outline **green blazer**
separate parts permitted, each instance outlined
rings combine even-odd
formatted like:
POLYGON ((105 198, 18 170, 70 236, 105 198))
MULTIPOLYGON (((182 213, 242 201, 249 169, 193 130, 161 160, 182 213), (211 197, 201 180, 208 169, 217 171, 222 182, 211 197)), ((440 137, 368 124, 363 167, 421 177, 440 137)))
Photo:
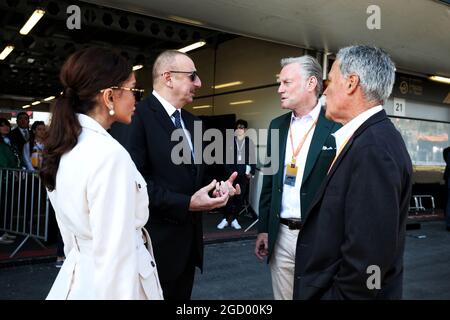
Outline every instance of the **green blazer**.
POLYGON ((0 143, 0 168, 20 168, 20 161, 16 155, 15 155, 10 146, 3 142, 3 138, 0 135, 0 139, 2 139, 0 143))
MULTIPOLYGON (((264 175, 259 204, 259 210, 258 233, 268 233, 268 237, 269 255, 267 261, 269 262, 278 235, 282 196, 284 181, 284 168, 286 148, 286 144, 292 112, 290 112, 272 120, 269 129, 267 148, 267 156, 271 157, 271 129, 279 129, 279 167, 277 172, 272 175, 264 175)), ((334 158, 336 150, 335 138, 331 135, 342 126, 325 118, 325 110, 322 109, 316 126, 306 160, 305 168, 300 193, 302 220, 305 219, 308 213, 308 209, 334 158)), ((269 167, 270 163, 264 166, 269 167)))

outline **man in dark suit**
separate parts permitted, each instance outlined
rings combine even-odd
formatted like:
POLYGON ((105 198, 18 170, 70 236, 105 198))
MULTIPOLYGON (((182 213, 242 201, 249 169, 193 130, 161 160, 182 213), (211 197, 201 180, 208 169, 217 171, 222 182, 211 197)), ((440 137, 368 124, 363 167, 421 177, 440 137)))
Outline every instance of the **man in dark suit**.
POLYGON ((25 112, 19 112, 17 115, 17 127, 11 131, 10 136, 12 144, 16 147, 19 153, 22 164, 23 162, 23 146, 29 141, 30 137, 29 123, 30 121, 28 114, 25 112))
POLYGON ((270 163, 263 169, 268 169, 269 164, 272 168, 279 167, 276 172, 264 172, 263 184, 259 204, 259 216, 258 235, 255 246, 255 255, 261 260, 266 256, 271 270, 272 284, 275 299, 280 300, 292 299, 293 291, 296 241, 301 227, 301 223, 306 217, 307 208, 321 183, 335 154, 335 145, 334 138, 331 134, 338 129, 339 125, 330 121, 325 118, 325 113, 318 98, 322 91, 322 69, 319 63, 313 58, 309 56, 284 59, 281 62, 282 68, 279 77, 280 85, 278 91, 280 95, 282 108, 292 111, 275 119, 270 123, 267 147, 267 156, 272 158, 270 163), (277 130, 279 134, 279 140, 272 144, 272 130, 277 130))
POLYGON ((201 123, 198 118, 181 108, 192 101, 195 92, 201 85, 194 63, 186 54, 175 51, 165 51, 157 57, 153 67, 153 93, 137 106, 128 136, 127 148, 138 169, 147 182, 150 216, 147 226, 151 237, 160 280, 165 300, 183 300, 190 299, 196 266, 202 269, 203 255, 203 237, 201 212, 226 205, 229 195, 240 191, 236 185, 236 190, 231 186, 237 174, 232 175, 225 185, 224 193, 211 198, 208 193, 216 188, 216 180, 203 187, 204 168, 202 164, 202 144, 195 143, 202 140, 201 123), (181 137, 181 142, 172 140, 173 136, 181 137), (181 144, 181 152, 177 152, 181 144))
POLYGON ((324 93, 326 97, 326 117, 344 125, 335 133, 337 154, 329 172, 312 203, 298 238, 295 273, 294 299, 400 299, 402 295, 403 260, 406 222, 411 194, 412 164, 402 137, 388 118, 382 106, 391 93, 395 77, 395 67, 389 56, 378 48, 366 46, 352 46, 340 50, 329 74, 329 84, 324 93))

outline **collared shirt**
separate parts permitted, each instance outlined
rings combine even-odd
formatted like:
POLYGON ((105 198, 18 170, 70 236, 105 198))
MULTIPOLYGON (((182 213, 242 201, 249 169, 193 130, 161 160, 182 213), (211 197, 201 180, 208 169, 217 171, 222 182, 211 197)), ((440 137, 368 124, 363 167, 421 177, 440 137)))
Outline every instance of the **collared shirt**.
MULTIPOLYGON (((152 94, 155 96, 162 105, 174 124, 175 126, 175 118, 173 117, 173 113, 177 110, 173 105, 166 100, 154 90, 153 90, 152 94)), ((180 121, 184 132, 187 138, 191 150, 193 153, 193 148, 191 135, 189 131, 187 130, 182 117, 181 114, 181 109, 180 112, 180 121)))
POLYGON ((19 126, 19 129, 22 134, 22 135, 27 142, 29 139, 29 131, 28 129, 20 128, 19 126))
MULTIPOLYGON (((297 157, 296 164, 298 168, 296 177, 295 186, 291 186, 284 184, 284 180, 286 172, 286 165, 290 165, 293 152, 288 132, 286 144, 286 149, 283 173, 283 188, 281 209, 280 218, 301 218, 300 190, 304 173, 304 170, 309 149, 315 129, 315 126, 309 133, 297 157)), ((301 140, 311 127, 320 114, 321 108, 321 104, 319 100, 317 104, 307 115, 300 117, 295 117, 294 112, 292 112, 291 121, 291 128, 294 148, 296 149, 301 140)))
POLYGON ((382 105, 378 105, 363 112, 354 118, 338 130, 333 134, 335 138, 336 142, 336 152, 340 152, 342 147, 344 143, 348 142, 348 141, 357 129, 368 119, 375 114, 383 110, 382 105))

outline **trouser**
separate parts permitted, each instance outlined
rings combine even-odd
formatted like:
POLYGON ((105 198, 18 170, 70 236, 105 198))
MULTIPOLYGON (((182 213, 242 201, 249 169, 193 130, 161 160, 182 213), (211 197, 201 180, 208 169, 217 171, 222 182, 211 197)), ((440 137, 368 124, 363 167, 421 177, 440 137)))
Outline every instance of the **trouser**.
POLYGON ((57 257, 63 257, 65 256, 64 249, 64 243, 60 232, 58 227, 57 234, 56 246, 57 248, 57 257))
POLYGON ((299 230, 291 230, 286 225, 280 224, 279 229, 278 237, 275 244, 274 250, 269 263, 271 274, 273 291, 275 300, 293 300, 294 271, 295 269, 295 261, 296 247, 299 230))
POLYGON ((447 188, 447 203, 445 213, 446 226, 449 227, 450 227, 450 188, 447 188))
POLYGON ((226 206, 225 210, 225 214, 224 218, 230 223, 238 217, 239 213, 243 206, 245 198, 247 196, 247 191, 249 183, 248 178, 244 175, 239 175, 236 179, 236 183, 240 185, 241 191, 241 195, 236 195, 230 198, 226 206))
POLYGON ((188 262, 186 265, 185 269, 180 275, 173 279, 164 282, 160 279, 163 292, 164 300, 190 300, 192 291, 195 274, 195 254, 193 249, 188 262))

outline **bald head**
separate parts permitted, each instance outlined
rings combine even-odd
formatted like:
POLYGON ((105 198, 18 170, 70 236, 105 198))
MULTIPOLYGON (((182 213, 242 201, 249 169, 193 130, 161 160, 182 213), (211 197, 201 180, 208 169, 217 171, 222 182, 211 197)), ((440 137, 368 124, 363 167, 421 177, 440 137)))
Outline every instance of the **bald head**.
POLYGON ((161 78, 161 74, 164 72, 177 69, 177 57, 183 56, 189 58, 189 56, 184 53, 174 50, 168 50, 161 53, 156 59, 154 63, 152 71, 153 85, 155 86, 161 78))
POLYGON ((192 59, 187 55, 178 51, 170 50, 160 54, 155 61, 152 72, 153 76, 153 89, 162 97, 177 108, 181 108, 185 105, 192 102, 196 90, 201 87, 201 81, 197 73, 195 65, 192 59))

